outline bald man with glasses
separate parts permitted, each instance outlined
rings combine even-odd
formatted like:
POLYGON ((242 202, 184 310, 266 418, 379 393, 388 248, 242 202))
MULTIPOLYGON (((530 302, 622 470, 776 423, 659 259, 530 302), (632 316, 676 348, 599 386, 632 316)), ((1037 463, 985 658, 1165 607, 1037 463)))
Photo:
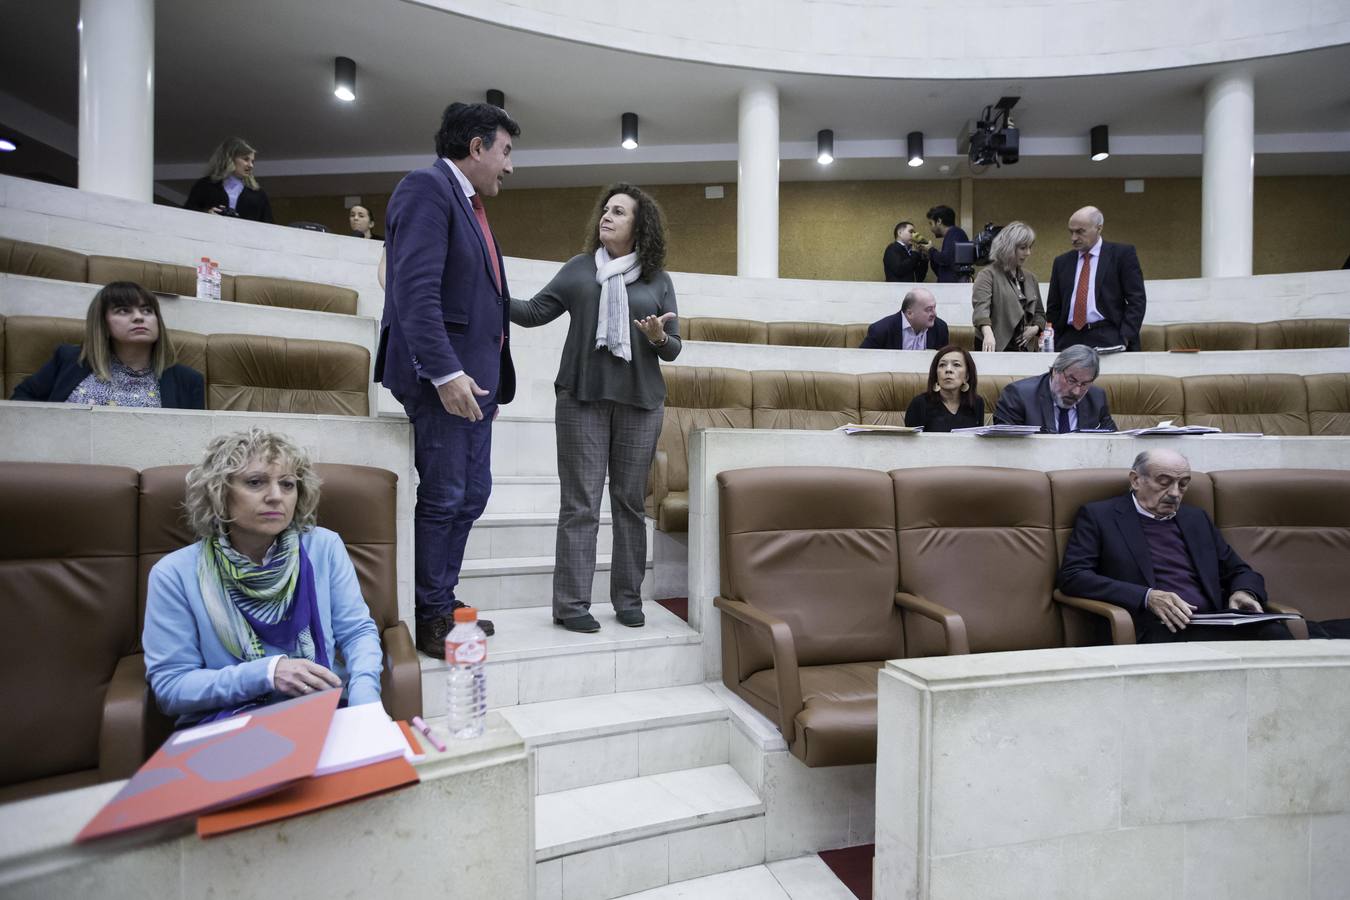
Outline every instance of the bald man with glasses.
POLYGON ((1087 430, 1102 431, 1117 431, 1117 426, 1111 416, 1105 391, 1094 385, 1100 367, 1098 353, 1091 347, 1082 344, 1069 347, 1057 356, 1046 374, 1013 382, 1004 388, 999 397, 994 414, 994 424, 1038 425, 1043 433, 1068 433, 1087 430))

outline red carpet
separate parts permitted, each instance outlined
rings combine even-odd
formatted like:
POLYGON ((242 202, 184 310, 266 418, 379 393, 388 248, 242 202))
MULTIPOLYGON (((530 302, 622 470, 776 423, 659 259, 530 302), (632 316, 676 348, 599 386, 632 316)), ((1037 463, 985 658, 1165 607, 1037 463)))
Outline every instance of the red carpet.
POLYGON ((872 864, 875 844, 868 844, 859 846, 828 851, 823 851, 818 854, 830 869, 859 900, 872 900, 872 864))
POLYGON ((658 600, 656 602, 666 609, 688 623, 688 598, 673 598, 658 600))

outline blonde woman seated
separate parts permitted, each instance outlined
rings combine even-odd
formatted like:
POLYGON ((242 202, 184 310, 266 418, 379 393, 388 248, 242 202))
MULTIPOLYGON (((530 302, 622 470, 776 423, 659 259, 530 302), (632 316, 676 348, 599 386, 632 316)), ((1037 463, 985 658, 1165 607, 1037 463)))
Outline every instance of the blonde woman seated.
POLYGON ((985 352, 1002 351, 1038 351, 1038 335, 1046 326, 1045 311, 1039 287, 1034 275, 1024 268, 1035 242, 1035 232, 1021 221, 1012 221, 995 236, 990 249, 991 264, 978 273, 972 287, 973 323, 981 337, 979 349, 985 352))
POLYGON ((188 472, 185 505, 189 520, 201 540, 163 558, 150 571, 143 638, 148 681, 161 709, 183 725, 227 717, 246 709, 321 690, 345 686, 346 701, 352 705, 380 702, 382 651, 377 630, 361 594, 354 567, 338 534, 315 525, 320 482, 306 453, 285 437, 256 428, 214 438, 200 464, 188 472))
POLYGON ((84 344, 58 346, 52 357, 39 371, 19 384, 10 399, 130 407, 205 409, 203 376, 192 367, 176 364, 172 341, 161 315, 157 298, 134 282, 111 282, 97 293, 87 310, 84 344))

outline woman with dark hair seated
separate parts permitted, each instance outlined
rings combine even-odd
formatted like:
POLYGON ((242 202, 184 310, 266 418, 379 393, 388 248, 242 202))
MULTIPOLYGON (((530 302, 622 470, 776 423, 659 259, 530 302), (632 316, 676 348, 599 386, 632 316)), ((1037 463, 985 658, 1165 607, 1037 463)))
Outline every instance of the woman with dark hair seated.
POLYGON ((325 689, 345 686, 349 705, 380 702, 382 651, 377 630, 360 590, 355 570, 339 535, 315 525, 320 482, 306 453, 282 435, 254 429, 216 437, 186 479, 185 512, 200 540, 159 560, 149 574, 143 639, 147 678, 160 708, 182 725, 223 718, 242 710, 325 689))
POLYGON ((36 373, 19 384, 10 399, 130 407, 205 409, 203 376, 193 368, 176 363, 172 341, 162 319, 157 298, 134 282, 112 282, 100 290, 91 302, 86 315, 85 339, 82 345, 59 345, 51 359, 36 373))
POLYGON ((931 363, 925 392, 913 398, 905 414, 905 425, 911 427, 923 427, 926 432, 949 432, 958 428, 984 425, 984 401, 977 391, 977 374, 974 361, 969 351, 955 345, 947 345, 936 352, 931 363))
POLYGON ((552 599, 554 623, 574 632, 595 632, 601 627, 589 611, 596 557, 601 497, 608 472, 614 537, 610 578, 611 599, 617 623, 634 628, 645 624, 639 593, 646 567, 645 488, 664 417, 665 386, 659 361, 673 361, 681 350, 674 288, 665 269, 665 235, 661 211, 651 196, 631 184, 615 184, 602 193, 588 229, 584 253, 573 257, 531 301, 511 300, 510 321, 524 327, 540 326, 568 312, 570 320, 555 386, 560 502, 552 599))
POLYGON ((240 137, 229 137, 220 143, 213 152, 207 164, 207 174, 193 184, 183 208, 267 223, 273 223, 273 215, 267 195, 260 187, 253 174, 256 150, 240 137))

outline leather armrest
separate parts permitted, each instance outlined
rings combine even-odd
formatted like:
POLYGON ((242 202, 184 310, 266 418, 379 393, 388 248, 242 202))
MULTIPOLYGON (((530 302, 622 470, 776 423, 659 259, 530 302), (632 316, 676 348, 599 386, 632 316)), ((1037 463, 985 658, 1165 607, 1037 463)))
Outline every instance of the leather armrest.
POLYGON ((384 651, 384 663, 381 681, 382 703, 391 717, 397 720, 407 720, 422 714, 422 689, 420 664, 414 644, 405 622, 401 621, 383 631, 381 638, 384 651))
POLYGON ((654 518, 659 518, 660 506, 669 492, 668 472, 669 468, 669 457, 666 451, 659 449, 655 451, 649 479, 654 513, 654 518))
POLYGON ((970 653, 968 638, 963 618, 956 612, 918 595, 898 591, 893 601, 903 609, 924 616, 943 627, 948 655, 964 655, 970 653))
POLYGON ((145 724, 147 703, 152 702, 146 677, 143 653, 137 653, 120 658, 107 688, 99 737, 99 776, 101 781, 110 781, 129 777, 137 771, 146 758, 145 724))
POLYGON ((714 600, 715 607, 738 622, 767 633, 770 639, 779 703, 779 726, 784 738, 791 745, 795 737, 795 718, 803 706, 794 637, 786 622, 746 603, 717 596, 714 600))
POLYGON ((1285 623, 1294 639, 1305 640, 1309 639, 1307 623, 1298 610, 1286 605, 1268 601, 1264 604, 1267 612, 1300 615, 1297 620, 1286 620, 1285 623))
POLYGON ((1054 602, 1092 614, 1106 619, 1111 632, 1112 643, 1118 645, 1135 643, 1135 628, 1133 620, 1128 611, 1117 605, 1103 601, 1070 596, 1055 589, 1053 596, 1054 602))

